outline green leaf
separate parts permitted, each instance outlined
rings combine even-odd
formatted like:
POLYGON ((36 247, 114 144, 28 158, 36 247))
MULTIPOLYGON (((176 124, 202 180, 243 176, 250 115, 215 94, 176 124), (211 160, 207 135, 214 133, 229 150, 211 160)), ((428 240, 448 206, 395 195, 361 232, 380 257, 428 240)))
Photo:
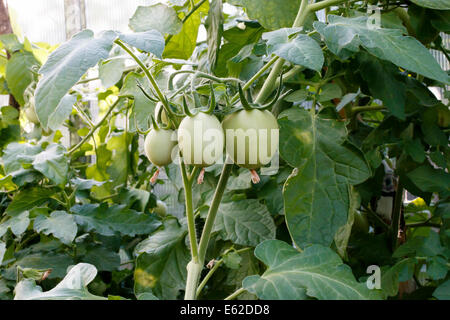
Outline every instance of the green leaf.
POLYGON ((450 300, 450 280, 447 280, 438 287, 436 289, 433 293, 433 296, 439 300, 450 300))
POLYGON ((76 96, 68 94, 63 96, 63 97, 56 107, 55 111, 50 114, 48 120, 48 127, 53 130, 57 130, 64 122, 67 118, 68 119, 72 111, 73 106, 77 100, 76 96))
POLYGON ((23 234, 27 229, 30 223, 29 214, 28 210, 22 213, 9 219, 1 224, 0 225, 0 237, 4 235, 7 231, 9 229, 11 229, 12 233, 17 236, 19 236, 23 234))
POLYGON ((438 233, 431 231, 427 237, 417 236, 409 240, 403 244, 394 252, 393 257, 413 256, 426 257, 434 257, 438 255, 444 254, 445 248, 441 245, 438 233))
POLYGON ((251 175, 249 171, 250 170, 241 169, 238 176, 234 176, 234 175, 230 176, 229 180, 227 184, 227 189, 230 190, 241 190, 250 189, 252 186, 251 179, 251 175))
POLYGON ((30 84, 34 79, 34 75, 31 70, 34 67, 39 65, 38 61, 34 57, 32 53, 24 51, 13 53, 6 66, 6 81, 11 92, 18 103, 22 106, 25 104, 24 96, 23 95, 25 90, 30 84))
POLYGON ((414 267, 416 263, 415 259, 403 259, 398 262, 392 267, 382 273, 381 284, 381 289, 383 293, 386 297, 390 296, 392 297, 398 295, 399 285, 399 281, 406 281, 410 279, 404 279, 400 276, 403 274, 410 274, 410 270, 414 270, 414 267))
POLYGON ((257 275, 246 277, 243 282, 243 288, 252 293, 256 294, 260 299, 285 300, 302 300, 312 297, 321 300, 358 300, 379 299, 379 293, 368 289, 365 283, 358 283, 354 277, 350 268, 344 264, 337 254, 332 249, 317 245, 309 246, 301 253, 288 244, 278 240, 268 240, 257 246, 255 250, 255 256, 265 264, 268 268, 261 276, 257 275))
MULTIPOLYGON (((73 259, 67 254, 46 252, 30 253, 28 250, 24 253, 20 252, 21 257, 10 266, 5 273, 5 278, 12 280, 16 280, 17 268, 19 265, 21 268, 44 269, 53 269, 48 278, 51 279, 59 278, 63 277, 66 273, 68 267, 74 264, 73 259)), ((42 245, 41 243, 36 246, 42 245)))
POLYGON ((256 19, 263 26, 267 29, 272 30, 292 26, 297 15, 298 10, 300 6, 300 0, 234 0, 230 2, 232 4, 244 6, 250 19, 256 19))
POLYGON ((187 232, 186 228, 179 225, 176 218, 169 218, 164 221, 164 228, 157 231, 148 238, 137 245, 135 251, 139 254, 134 274, 135 284, 135 294, 138 295, 145 292, 149 292, 161 299, 176 299, 180 290, 185 289, 185 284, 187 273, 186 266, 190 259, 190 255, 185 243, 185 239, 187 232))
POLYGON ((137 212, 133 210, 125 208, 125 205, 114 205, 109 207, 105 204, 98 205, 96 204, 86 204, 84 205, 76 205, 70 209, 74 214, 75 220, 77 224, 83 227, 88 231, 94 231, 105 236, 111 236, 118 232, 124 235, 132 236, 145 234, 149 234, 158 228, 161 224, 154 215, 149 215, 137 212))
POLYGON ((323 36, 328 47, 331 51, 343 59, 347 59, 355 52, 359 51, 359 45, 363 46, 369 53, 381 59, 390 61, 396 65, 413 72, 418 73, 432 79, 446 83, 450 82, 446 72, 444 72, 436 60, 431 54, 419 41, 412 37, 403 36, 401 31, 397 29, 369 28, 367 22, 368 17, 364 16, 353 18, 346 18, 333 15, 328 15, 328 24, 318 21, 314 22, 315 29, 323 36))
POLYGON ((360 53, 358 57, 360 65, 361 76, 368 84, 369 91, 374 97, 382 100, 392 114, 398 118, 404 120, 405 116, 406 87, 404 83, 398 79, 400 74, 398 67, 388 62, 376 58, 366 53, 360 53))
POLYGON ((347 260, 347 248, 352 229, 354 223, 355 215, 359 213, 357 211, 361 204, 361 200, 359 195, 357 191, 352 187, 349 191, 350 197, 350 203, 347 221, 347 223, 338 230, 335 235, 334 240, 338 254, 344 259, 347 260))
POLYGON ((222 0, 211 0, 210 6, 207 18, 205 22, 205 26, 207 31, 208 59, 209 65, 209 70, 214 70, 216 66, 220 47, 222 39, 224 19, 222 9, 223 5, 222 0))
POLYGON ((4 151, 2 159, 4 164, 5 173, 8 174, 24 169, 22 165, 27 164, 31 164, 35 157, 35 155, 39 154, 42 150, 41 146, 33 145, 29 143, 20 143, 14 142, 9 144, 8 144, 4 151))
POLYGON ((443 10, 450 10, 450 1, 448 0, 410 0, 414 3, 420 6, 432 9, 443 10))
POLYGON ((109 248, 98 246, 88 250, 82 261, 93 265, 100 271, 109 271, 111 272, 117 269, 120 265, 120 257, 118 253, 113 251, 109 248))
POLYGON ((345 141, 347 133, 344 123, 336 120, 323 119, 317 116, 313 116, 305 110, 295 109, 290 109, 279 115, 280 135, 280 154, 291 166, 296 167, 285 183, 283 192, 285 213, 288 228, 292 238, 296 245, 302 248, 309 244, 316 243, 330 246, 338 229, 346 224, 349 208, 349 184, 356 185, 370 177, 370 169, 361 151, 345 141))
POLYGON ((36 112, 40 121, 44 128, 48 128, 48 121, 49 117, 56 109, 60 101, 72 86, 86 73, 88 69, 95 66, 99 60, 108 58, 113 42, 116 37, 116 33, 112 31, 103 32, 98 38, 94 38, 94 33, 90 30, 85 30, 73 36, 68 42, 63 44, 51 53, 47 61, 39 71, 43 76, 38 83, 35 94, 36 112))
POLYGON ((139 6, 134 14, 131 18, 129 22, 129 26, 133 31, 138 32, 143 32, 148 31, 153 29, 158 31, 163 34, 170 34, 174 35, 179 33, 183 25, 176 12, 175 9, 166 5, 160 3, 150 6, 139 6))
POLYGON ((124 82, 122 87, 120 93, 124 95, 134 95, 134 102, 133 113, 132 117, 135 117, 138 126, 140 130, 145 130, 149 129, 150 116, 154 114, 154 111, 156 104, 148 99, 144 95, 137 85, 138 80, 148 92, 150 86, 147 80, 144 75, 140 75, 131 71, 124 79, 124 82))
POLYGON ((55 189, 34 188, 29 189, 24 189, 20 191, 16 194, 6 210, 6 214, 13 217, 17 216, 25 211, 29 210, 46 202, 51 196, 55 194, 55 189))
POLYGON ((275 238, 275 224, 270 214, 265 206, 258 202, 260 201, 253 199, 244 200, 222 203, 219 207, 215 223, 213 228, 213 232, 219 232, 220 236, 225 240, 231 240, 233 243, 246 246, 255 246, 262 242, 262 241, 275 238))
POLYGON ((450 177, 448 173, 441 169, 435 169, 428 164, 425 164, 415 169, 407 174, 408 178, 421 190, 427 192, 444 192, 450 190, 450 177))
POLYGON ((95 267, 89 264, 83 263, 79 263, 71 268, 70 270, 61 282, 51 290, 43 292, 41 287, 36 285, 35 281, 30 279, 26 279, 19 282, 16 286, 14 300, 107 300, 107 298, 96 296, 90 293, 87 288, 88 284, 92 282, 97 275, 97 271, 95 267))
POLYGON ((4 242, 0 242, 0 265, 2 264, 5 252, 6 252, 6 244, 4 242))
POLYGON ((241 260, 242 260, 241 256, 237 253, 233 251, 229 252, 223 256, 223 260, 226 266, 231 269, 239 269, 241 260))
POLYGON ((290 62, 313 70, 320 71, 323 65, 324 61, 323 53, 318 43, 310 37, 304 34, 297 35, 294 39, 290 40, 289 36, 302 30, 298 28, 286 28, 262 34, 262 39, 267 40, 268 50, 269 54, 273 53, 282 58, 290 62))
POLYGON ((198 35, 198 30, 201 23, 201 12, 208 12, 209 7, 209 3, 207 0, 203 5, 192 14, 183 24, 181 31, 171 38, 167 44, 163 54, 164 59, 171 58, 184 59, 186 60, 190 58, 195 48, 198 35))
POLYGON ((121 58, 115 58, 110 60, 103 63, 99 64, 99 76, 101 80, 102 84, 105 88, 109 88, 118 82, 122 77, 123 73, 125 69, 125 59, 121 58))
MULTIPOLYGON (((160 59, 164 50, 165 42, 163 35, 159 31, 155 30, 149 30, 144 32, 139 32, 131 34, 120 34, 119 37, 121 40, 135 47, 136 48, 148 53, 152 53, 160 59)), ((154 21, 159 19, 151 19, 154 21)))
POLYGON ((42 215, 37 216, 34 222, 34 230, 39 233, 43 233, 47 235, 51 234, 60 240, 63 244, 70 245, 73 241, 77 233, 77 226, 75 222, 74 217, 70 214, 68 214, 64 211, 53 211, 49 217, 42 215))
POLYGON ((333 99, 340 98, 342 97, 342 91, 339 85, 338 85, 334 83, 328 83, 323 86, 318 97, 318 101, 320 102, 324 102, 329 101, 333 99))
POLYGON ((65 185, 67 179, 67 175, 69 168, 69 163, 67 158, 65 155, 65 148, 58 144, 51 144, 43 151, 35 156, 35 158, 32 164, 34 168, 56 184, 59 185, 65 185))

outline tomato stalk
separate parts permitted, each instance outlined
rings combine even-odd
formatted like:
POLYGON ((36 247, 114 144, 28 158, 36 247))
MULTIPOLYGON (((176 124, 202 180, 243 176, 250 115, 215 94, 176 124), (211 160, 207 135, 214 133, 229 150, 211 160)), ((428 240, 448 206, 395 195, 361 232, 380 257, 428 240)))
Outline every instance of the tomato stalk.
POLYGON ((120 96, 119 97, 110 107, 107 111, 103 118, 97 123, 81 141, 67 152, 67 155, 71 155, 78 149, 88 140, 89 140, 96 131, 104 122, 109 116, 114 109, 122 98, 124 97, 120 96))

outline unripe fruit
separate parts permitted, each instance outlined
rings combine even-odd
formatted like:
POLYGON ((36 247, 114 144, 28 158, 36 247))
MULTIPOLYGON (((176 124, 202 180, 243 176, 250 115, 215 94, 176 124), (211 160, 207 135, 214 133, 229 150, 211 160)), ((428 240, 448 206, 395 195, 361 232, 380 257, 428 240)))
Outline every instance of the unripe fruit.
MULTIPOLYGON (((168 119, 166 111, 163 109, 161 112, 161 123, 165 125, 168 125, 169 120, 168 119)), ((158 114, 163 107, 163 103, 162 102, 158 102, 156 105, 155 109, 155 113, 154 118, 157 119, 158 119, 158 114)))
POLYGON ((200 112, 192 117, 188 116, 182 120, 178 129, 178 143, 183 156, 184 162, 189 165, 193 165, 203 167, 209 166, 222 159, 224 144, 224 135, 222 127, 219 121, 215 116, 200 112))
POLYGON ((36 113, 34 104, 30 103, 28 107, 25 110, 25 115, 27 119, 31 122, 35 124, 39 124, 39 120, 36 113))
POLYGON ((226 150, 236 164, 244 168, 252 169, 256 169, 269 163, 277 150, 279 145, 278 132, 279 127, 276 119, 270 111, 256 109, 244 110, 230 114, 223 120, 222 124, 226 137, 226 150))
POLYGON ((164 202, 157 200, 157 203, 155 208, 153 208, 153 213, 157 214, 158 216, 162 217, 166 216, 167 212, 167 208, 164 202))
POLYGON ((159 129, 152 129, 148 134, 145 139, 145 143, 144 147, 145 153, 150 162, 159 167, 165 166, 172 163, 172 153, 176 145, 175 131, 171 130, 159 129))

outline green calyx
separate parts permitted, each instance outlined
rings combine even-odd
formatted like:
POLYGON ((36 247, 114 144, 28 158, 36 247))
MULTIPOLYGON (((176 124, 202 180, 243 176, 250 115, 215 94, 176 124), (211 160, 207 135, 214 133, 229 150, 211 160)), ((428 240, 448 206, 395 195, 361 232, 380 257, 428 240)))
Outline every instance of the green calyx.
POLYGON ((253 103, 252 99, 250 94, 249 93, 249 98, 246 97, 241 85, 239 83, 238 86, 240 101, 242 106, 244 110, 250 111, 254 109, 266 110, 270 108, 281 98, 285 96, 291 92, 289 91, 287 92, 280 97, 282 89, 282 73, 280 76, 280 80, 278 89, 276 94, 273 100, 266 104, 262 105, 257 103, 253 103))
POLYGON ((212 83, 210 83, 210 96, 208 106, 206 109, 201 107, 198 95, 195 91, 193 95, 195 106, 199 111, 194 113, 190 110, 186 100, 186 96, 184 94, 183 97, 183 108, 185 115, 191 117, 195 116, 198 112, 202 112, 206 114, 212 114, 216 106, 216 102, 215 98, 214 89, 212 83))

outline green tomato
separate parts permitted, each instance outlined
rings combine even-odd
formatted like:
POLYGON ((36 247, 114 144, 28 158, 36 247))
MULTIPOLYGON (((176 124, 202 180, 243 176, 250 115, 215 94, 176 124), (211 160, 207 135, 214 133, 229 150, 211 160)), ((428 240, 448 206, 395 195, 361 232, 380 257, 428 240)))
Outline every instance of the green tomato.
POLYGON ((367 214, 363 212, 356 212, 354 217, 353 230, 362 233, 368 233, 369 231, 369 224, 367 216, 367 214))
MULTIPOLYGON (((167 114, 165 110, 162 110, 161 113, 161 121, 164 125, 168 125, 169 120, 168 119, 167 114)), ((158 113, 159 113, 161 108, 163 108, 163 103, 161 102, 159 102, 156 104, 154 117, 156 121, 158 118, 158 113)))
POLYGON ((145 139, 144 149, 146 155, 150 162, 159 167, 165 166, 172 163, 172 154, 176 145, 175 131, 171 130, 157 129, 159 130, 152 129, 148 134, 145 139))
POLYGON ((28 107, 25 110, 25 115, 27 119, 31 122, 35 124, 39 124, 39 120, 36 113, 34 104, 32 103, 30 103, 28 107))
POLYGON ((200 112, 192 117, 187 116, 182 120, 178 129, 178 143, 183 156, 184 162, 189 165, 193 165, 201 167, 206 167, 211 165, 222 159, 224 144, 224 133, 220 122, 215 116, 200 112))
POLYGON ((223 120, 222 124, 226 137, 226 148, 227 152, 238 166, 250 169, 256 169, 269 163, 278 148, 279 142, 279 138, 278 134, 279 127, 276 119, 271 112, 254 109, 252 110, 243 110, 229 115, 223 120))
POLYGON ((155 208, 153 208, 153 213, 157 214, 158 216, 162 217, 166 216, 167 212, 167 208, 164 202, 157 200, 157 203, 155 208))

